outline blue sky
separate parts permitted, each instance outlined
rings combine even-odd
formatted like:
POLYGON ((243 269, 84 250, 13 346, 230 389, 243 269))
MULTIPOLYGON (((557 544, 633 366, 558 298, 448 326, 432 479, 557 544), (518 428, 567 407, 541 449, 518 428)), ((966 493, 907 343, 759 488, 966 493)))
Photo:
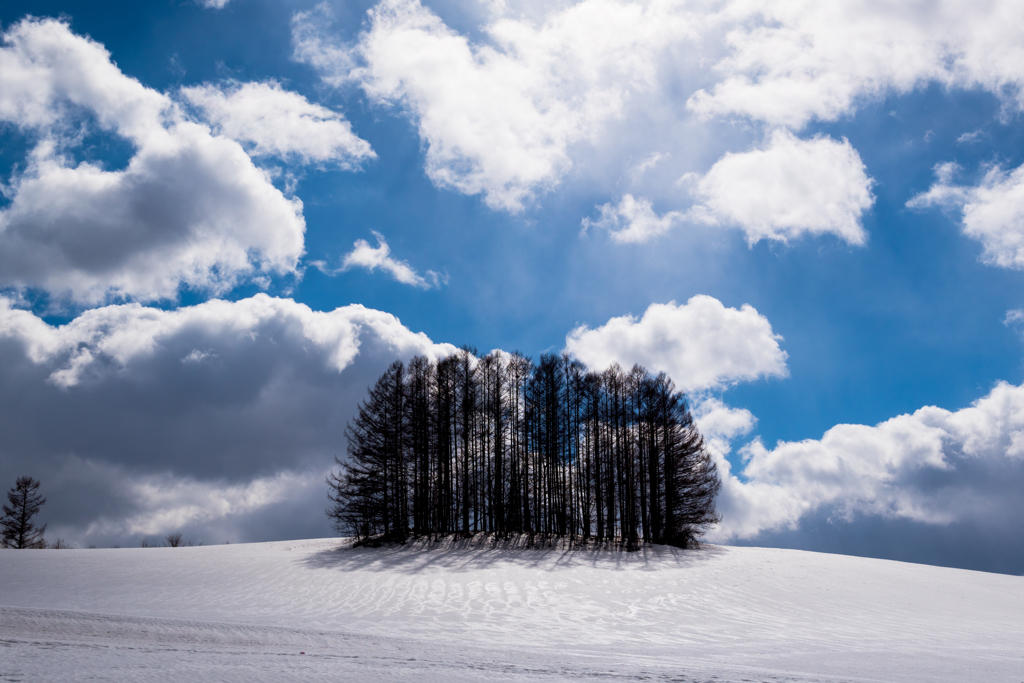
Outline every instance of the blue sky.
POLYGON ((4 3, 0 108, 4 194, 0 224, 0 358, 4 381, 0 476, 36 475, 48 489, 51 529, 82 544, 125 542, 178 529, 211 542, 324 535, 322 476, 343 446, 339 431, 363 389, 393 356, 447 352, 451 344, 539 353, 569 348, 591 365, 640 362, 669 373, 688 392, 726 477, 718 542, 778 544, 1021 573, 1021 492, 1024 470, 1016 445, 1024 432, 1023 315, 1024 165, 1024 30, 1014 3, 879 6, 856 2, 763 9, 740 2, 618 3, 444 2, 323 3, 232 0, 225 3, 4 3))

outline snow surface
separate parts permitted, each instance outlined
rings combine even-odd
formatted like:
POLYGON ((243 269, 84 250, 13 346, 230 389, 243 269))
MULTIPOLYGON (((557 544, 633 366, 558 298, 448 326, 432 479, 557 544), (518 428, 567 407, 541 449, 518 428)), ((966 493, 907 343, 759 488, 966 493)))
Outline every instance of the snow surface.
POLYGON ((695 552, 655 546, 637 554, 605 550, 511 550, 467 546, 341 549, 338 539, 182 548, 37 551, 0 550, 0 681, 320 681, 620 680, 723 681, 1024 681, 1024 577, 789 550, 708 546, 695 552))

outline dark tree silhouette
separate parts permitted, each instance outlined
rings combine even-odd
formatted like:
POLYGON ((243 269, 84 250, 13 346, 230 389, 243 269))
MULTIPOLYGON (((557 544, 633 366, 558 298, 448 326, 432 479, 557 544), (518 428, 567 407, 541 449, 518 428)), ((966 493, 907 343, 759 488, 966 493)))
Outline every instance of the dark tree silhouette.
POLYGON ((46 524, 39 528, 34 526, 32 519, 46 501, 37 493, 41 483, 32 477, 18 477, 15 485, 7 494, 9 505, 3 505, 3 517, 0 521, 0 544, 5 548, 21 549, 45 547, 44 535, 46 524))
POLYGON ((386 541, 404 540, 408 534, 407 483, 407 469, 405 460, 406 422, 404 414, 404 365, 397 360, 378 380, 346 429, 349 459, 347 463, 338 462, 342 470, 328 477, 333 505, 327 512, 338 530, 344 530, 360 538, 379 537, 386 541))
POLYGON ((525 533, 613 542, 632 550, 647 542, 690 547, 718 519, 714 503, 721 483, 683 396, 664 373, 654 376, 638 365, 627 372, 615 364, 602 373, 589 373, 583 364, 567 355, 542 355, 536 365, 521 354, 493 353, 480 359, 470 346, 436 363, 422 356, 412 359, 407 368, 397 361, 379 378, 347 428, 348 458, 328 478, 332 506, 327 510, 338 532, 382 543, 430 534, 525 533))

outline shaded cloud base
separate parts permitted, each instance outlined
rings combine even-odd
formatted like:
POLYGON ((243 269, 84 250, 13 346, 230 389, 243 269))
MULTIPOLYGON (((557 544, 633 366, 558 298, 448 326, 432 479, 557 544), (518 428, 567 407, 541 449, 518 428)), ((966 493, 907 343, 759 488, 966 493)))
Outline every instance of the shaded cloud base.
POLYGON ((762 533, 752 538, 729 541, 730 545, 758 547, 774 547, 851 555, 1024 576, 1024 535, 1015 520, 1006 520, 1001 524, 959 522, 940 526, 925 524, 904 519, 895 519, 876 516, 859 516, 849 521, 831 521, 827 515, 814 515, 802 519, 798 529, 762 533))

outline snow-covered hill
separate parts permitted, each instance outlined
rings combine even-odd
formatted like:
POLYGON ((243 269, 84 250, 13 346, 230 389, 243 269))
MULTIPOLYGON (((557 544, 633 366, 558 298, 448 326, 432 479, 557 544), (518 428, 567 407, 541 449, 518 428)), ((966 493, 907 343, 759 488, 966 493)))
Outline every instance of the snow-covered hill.
POLYGON ((610 551, 509 550, 468 547, 339 550, 338 539, 182 548, 0 552, 0 681, 379 680, 462 681, 479 680, 866 681, 1024 681, 1024 578, 852 557, 773 549, 709 547, 694 552, 659 547, 633 554, 610 551))

